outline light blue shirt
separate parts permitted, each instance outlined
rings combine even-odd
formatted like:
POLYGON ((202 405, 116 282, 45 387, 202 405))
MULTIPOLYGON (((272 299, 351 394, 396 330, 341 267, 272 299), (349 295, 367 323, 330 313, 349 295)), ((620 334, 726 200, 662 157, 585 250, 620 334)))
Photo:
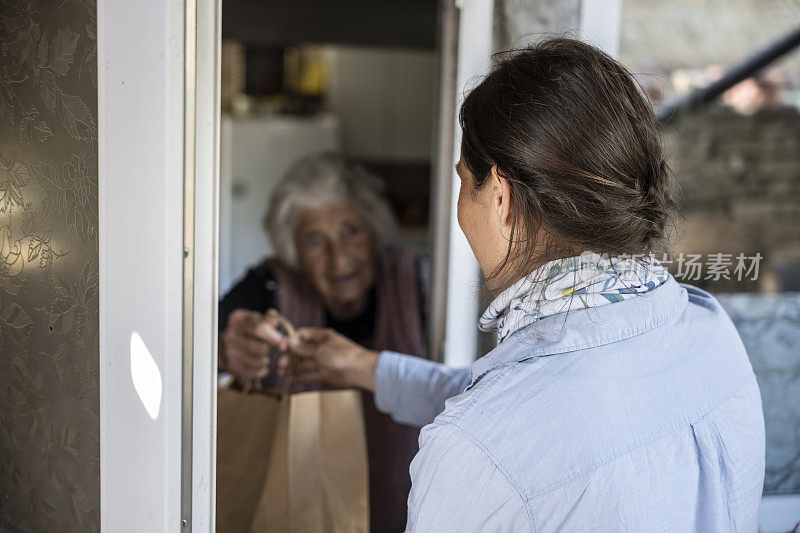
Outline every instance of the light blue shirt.
POLYGON ((411 465, 412 487, 408 502, 408 531, 419 532, 620 532, 756 532, 764 472, 764 426, 759 391, 746 352, 731 321, 711 294, 671 279, 643 296, 617 303, 545 318, 507 340, 467 369, 456 369, 391 352, 381 352, 376 369, 376 406, 401 422, 422 426, 420 450, 411 465))

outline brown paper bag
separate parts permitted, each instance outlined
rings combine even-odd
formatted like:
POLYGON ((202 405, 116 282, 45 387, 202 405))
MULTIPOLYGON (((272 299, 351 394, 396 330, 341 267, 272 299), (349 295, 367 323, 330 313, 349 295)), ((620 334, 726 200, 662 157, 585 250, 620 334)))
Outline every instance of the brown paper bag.
POLYGON ((253 517, 264 486, 271 449, 274 442, 282 403, 278 397, 252 393, 246 393, 230 388, 218 389, 216 495, 216 532, 221 533, 249 533, 253 517))
POLYGON ((356 390, 330 390, 295 393, 291 395, 281 408, 263 492, 252 522, 251 533, 275 532, 310 533, 366 533, 369 523, 367 458, 361 396, 356 390))
POLYGON ((220 392, 219 402, 217 487, 217 530, 221 533, 252 533, 275 532, 300 533, 366 533, 369 528, 368 468, 364 425, 360 394, 354 390, 332 390, 295 393, 281 398, 259 393, 248 394, 228 389, 220 392))

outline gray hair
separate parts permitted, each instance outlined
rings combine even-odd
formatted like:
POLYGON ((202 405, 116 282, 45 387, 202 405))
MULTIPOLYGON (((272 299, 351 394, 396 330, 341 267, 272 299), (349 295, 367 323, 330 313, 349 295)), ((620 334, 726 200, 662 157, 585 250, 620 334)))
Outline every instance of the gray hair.
POLYGON ((383 194, 383 183, 359 165, 338 154, 323 153, 306 157, 294 163, 276 186, 272 194, 267 211, 263 219, 263 224, 278 257, 289 265, 297 266, 298 260, 295 237, 301 214, 305 210, 319 208, 332 203, 347 202, 356 208, 372 230, 378 246, 390 244, 394 239, 397 223, 383 194))

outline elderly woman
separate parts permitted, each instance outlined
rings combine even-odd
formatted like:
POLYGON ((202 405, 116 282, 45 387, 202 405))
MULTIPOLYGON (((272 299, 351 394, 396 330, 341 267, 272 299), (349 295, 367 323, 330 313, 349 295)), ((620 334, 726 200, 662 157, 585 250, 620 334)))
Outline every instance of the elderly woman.
MULTIPOLYGON (((274 190, 264 223, 276 252, 276 257, 267 259, 252 269, 223 299, 220 305, 220 367, 243 380, 263 379, 267 386, 279 379, 276 360, 268 356, 282 339, 274 319, 274 310, 278 310, 297 326, 326 327, 362 346, 425 355, 419 263, 412 253, 390 247, 395 225, 391 210, 380 194, 379 182, 361 168, 336 155, 324 154, 303 159, 294 165, 274 190)), ((418 448, 418 429, 395 421, 375 408, 372 392, 363 393, 363 408, 368 449, 371 530, 377 532, 403 531, 406 521, 406 502, 410 486, 409 465, 418 448)), ((310 384, 305 390, 318 388, 318 384, 310 384)))
POLYGON ((408 532, 595 531, 755 532, 764 473, 764 431, 759 390, 745 350, 731 321, 711 294, 678 283, 648 253, 662 237, 673 207, 668 185, 668 173, 650 108, 626 69, 599 50, 578 41, 556 38, 506 57, 465 99, 460 114, 463 137, 457 171, 461 181, 457 218, 496 297, 479 321, 481 329, 497 331, 499 345, 464 371, 392 352, 367 349, 326 330, 307 329, 285 347, 304 359, 308 377, 375 390, 377 406, 400 421, 423 425, 419 452, 412 464, 408 532))

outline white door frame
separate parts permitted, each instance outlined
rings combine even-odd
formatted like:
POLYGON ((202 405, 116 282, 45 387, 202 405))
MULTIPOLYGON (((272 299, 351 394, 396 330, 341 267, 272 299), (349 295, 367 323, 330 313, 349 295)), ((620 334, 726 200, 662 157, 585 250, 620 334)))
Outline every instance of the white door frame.
POLYGON ((218 254, 220 161, 220 86, 221 0, 197 0, 196 77, 196 109, 194 227, 194 294, 193 363, 192 484, 191 500, 194 532, 213 532, 215 526, 216 464, 217 369, 218 254))
POLYGON ((196 170, 195 205, 194 322, 194 402, 192 432, 192 501, 193 531, 214 532, 216 503, 217 418, 217 326, 219 255, 220 111, 220 51, 222 47, 221 0, 197 0, 197 106, 195 166, 196 170))
POLYGON ((98 1, 98 106, 100 341, 100 409, 101 529, 109 532, 213 531, 216 389, 216 255, 218 163, 219 5, 218 0, 162 0, 147 2, 98 1), (186 323, 192 326, 185 338, 182 333, 186 323))
POLYGON ((492 43, 493 0, 444 0, 440 3, 439 40, 440 44, 439 101, 436 163, 435 168, 432 209, 433 258, 429 346, 433 357, 452 366, 467 367, 479 356, 477 323, 479 298, 481 289, 479 266, 463 233, 458 225, 456 207, 460 182, 453 166, 460 156, 461 133, 457 117, 457 112, 465 94, 476 80, 488 73, 491 65, 492 43))

